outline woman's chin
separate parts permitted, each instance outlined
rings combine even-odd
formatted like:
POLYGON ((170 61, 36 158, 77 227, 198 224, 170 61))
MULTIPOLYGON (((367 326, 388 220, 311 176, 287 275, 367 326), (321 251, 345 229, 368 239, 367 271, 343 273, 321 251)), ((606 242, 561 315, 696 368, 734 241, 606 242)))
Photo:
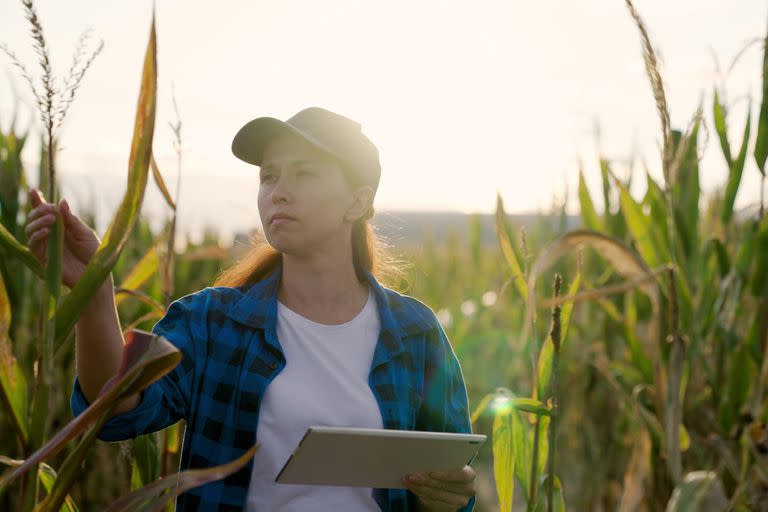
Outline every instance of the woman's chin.
POLYGON ((294 237, 288 237, 281 234, 277 235, 274 234, 266 237, 269 244, 277 251, 284 254, 291 254, 301 250, 303 244, 300 243, 292 239, 294 237))

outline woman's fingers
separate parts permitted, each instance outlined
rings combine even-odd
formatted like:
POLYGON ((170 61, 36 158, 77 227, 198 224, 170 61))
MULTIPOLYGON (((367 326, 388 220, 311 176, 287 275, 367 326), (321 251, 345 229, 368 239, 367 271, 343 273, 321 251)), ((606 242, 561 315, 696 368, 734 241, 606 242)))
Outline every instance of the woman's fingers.
POLYGON ((56 219, 55 215, 51 214, 46 214, 33 220, 26 225, 25 231, 28 237, 31 237, 34 233, 42 228, 46 228, 54 224, 56 219))
POLYGON ((432 479, 428 479, 417 483, 422 487, 427 487, 440 490, 443 490, 455 493, 472 495, 474 492, 474 482, 464 483, 451 483, 432 479))
POLYGON ((43 228, 36 231, 32 235, 28 240, 27 244, 30 249, 41 262, 44 263, 46 259, 46 247, 49 230, 48 228, 43 228))
POLYGON ((423 501, 439 504, 443 506, 450 506, 454 510, 465 505, 469 502, 470 496, 445 490, 414 483, 407 485, 408 489, 419 497, 423 501))
POLYGON ((50 214, 56 214, 56 209, 52 204, 48 203, 42 203, 32 208, 27 216, 28 220, 33 220, 43 215, 50 214))
POLYGON ((29 189, 28 192, 28 198, 30 202, 33 206, 35 206, 39 205, 42 201, 40 192, 36 189, 29 189))

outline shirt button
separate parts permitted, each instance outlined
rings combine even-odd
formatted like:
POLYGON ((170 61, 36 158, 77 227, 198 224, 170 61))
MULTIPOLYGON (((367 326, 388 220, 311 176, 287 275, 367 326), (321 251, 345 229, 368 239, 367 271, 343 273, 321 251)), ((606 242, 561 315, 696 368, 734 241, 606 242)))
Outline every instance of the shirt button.
POLYGON ((276 369, 278 365, 277 364, 276 362, 270 362, 268 365, 269 368, 274 370, 275 369, 276 369))

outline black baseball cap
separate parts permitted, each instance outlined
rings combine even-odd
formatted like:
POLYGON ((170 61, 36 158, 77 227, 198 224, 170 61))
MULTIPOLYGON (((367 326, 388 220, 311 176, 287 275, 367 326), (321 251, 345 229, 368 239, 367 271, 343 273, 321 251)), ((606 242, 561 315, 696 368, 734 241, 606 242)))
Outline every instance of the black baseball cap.
POLYGON ((360 123, 336 113, 319 107, 309 107, 299 112, 289 119, 284 121, 271 117, 259 117, 248 122, 237 132, 232 143, 232 151, 235 156, 248 163, 260 166, 265 146, 277 134, 290 134, 300 137, 317 148, 337 159, 360 178, 364 184, 369 185, 376 191, 379 183, 381 170, 378 150, 371 140, 362 132, 360 123))

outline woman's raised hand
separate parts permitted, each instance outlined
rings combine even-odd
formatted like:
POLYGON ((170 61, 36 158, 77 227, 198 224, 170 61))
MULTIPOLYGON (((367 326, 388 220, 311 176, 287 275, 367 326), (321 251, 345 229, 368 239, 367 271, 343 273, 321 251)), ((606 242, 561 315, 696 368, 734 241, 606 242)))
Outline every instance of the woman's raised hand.
POLYGON ((69 206, 66 200, 60 201, 58 210, 52 203, 46 202, 44 197, 38 189, 30 189, 28 197, 32 208, 28 216, 25 229, 27 237, 27 245, 43 266, 47 264, 47 243, 50 232, 58 214, 62 215, 64 230, 64 245, 62 267, 62 283, 70 289, 78 282, 85 268, 92 258, 100 244, 100 240, 95 231, 84 223, 70 211, 69 206))

